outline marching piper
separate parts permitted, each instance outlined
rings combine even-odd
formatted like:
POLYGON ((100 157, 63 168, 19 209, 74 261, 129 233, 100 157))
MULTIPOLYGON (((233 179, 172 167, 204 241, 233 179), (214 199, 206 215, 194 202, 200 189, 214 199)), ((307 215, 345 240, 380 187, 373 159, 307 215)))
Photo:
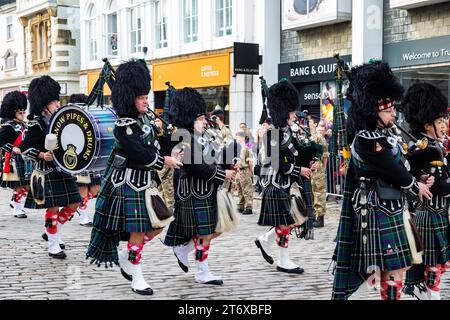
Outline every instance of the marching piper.
POLYGON ((27 218, 24 208, 24 201, 29 189, 28 183, 25 178, 25 162, 21 156, 19 147, 22 143, 27 133, 27 127, 25 123, 26 116, 27 102, 26 95, 18 91, 14 91, 5 95, 1 107, 0 115, 3 121, 0 130, 0 146, 3 152, 2 165, 2 172, 1 187, 14 190, 13 197, 14 217, 21 219, 27 218))
POLYGON ((46 237, 48 241, 48 248, 49 256, 56 259, 63 259, 67 257, 61 246, 61 230, 64 224, 71 220, 81 202, 81 198, 74 177, 57 170, 53 161, 53 153, 46 148, 46 137, 50 120, 60 106, 60 85, 55 80, 48 76, 44 76, 34 79, 29 85, 28 98, 30 105, 30 111, 27 136, 20 147, 23 157, 34 162, 34 169, 31 178, 31 192, 29 192, 26 200, 25 207, 31 209, 46 209, 45 219, 46 237))
POLYGON ((266 132, 264 139, 264 152, 262 161, 261 178, 263 187, 261 211, 258 223, 261 226, 269 226, 274 228, 256 239, 255 243, 260 250, 265 260, 270 264, 275 263, 270 254, 270 247, 275 241, 278 246, 279 252, 277 266, 278 271, 291 274, 302 274, 304 270, 290 260, 288 251, 290 234, 296 223, 291 211, 291 203, 290 188, 294 182, 300 182, 300 174, 309 178, 311 170, 296 165, 296 159, 299 155, 294 145, 291 127, 297 118, 295 111, 299 105, 298 92, 292 84, 286 81, 282 81, 270 87, 268 95, 268 108, 271 116, 273 127, 266 132))
POLYGON ((145 280, 141 269, 142 253, 144 246, 160 234, 166 224, 170 223, 172 214, 166 206, 158 193, 157 188, 158 181, 157 170, 161 170, 165 164, 171 168, 179 168, 182 164, 175 158, 161 155, 157 137, 158 129, 151 123, 146 115, 148 111, 148 95, 150 91, 151 80, 150 73, 144 61, 132 60, 119 66, 116 75, 116 81, 112 91, 112 104, 119 118, 116 123, 114 129, 115 145, 104 174, 102 185, 97 199, 91 238, 86 257, 93 259, 92 263, 111 265, 120 265, 122 275, 131 282, 132 291, 141 295, 152 295, 153 291, 145 280), (121 240, 127 241, 127 247, 119 253, 117 249, 121 240))
POLYGON ((408 160, 411 166, 411 172, 417 180, 431 178, 435 181, 430 190, 433 194, 432 200, 425 200, 416 204, 415 213, 413 220, 417 226, 424 247, 422 264, 413 266, 407 273, 405 292, 415 295, 419 298, 433 300, 440 300, 440 289, 441 277, 450 265, 450 241, 449 218, 448 214, 450 191, 450 173, 445 156, 445 148, 440 142, 444 135, 448 115, 447 100, 438 88, 428 83, 420 83, 412 85, 403 99, 402 108, 410 128, 411 133, 419 141, 427 140, 427 145, 420 148, 413 145, 408 154, 408 160))
POLYGON ((371 286, 375 286, 378 276, 381 282, 381 299, 386 300, 400 300, 403 283, 402 276, 420 257, 417 251, 417 244, 410 229, 407 207, 407 197, 411 199, 432 199, 429 187, 410 174, 402 161, 402 154, 397 135, 392 132, 396 114, 393 101, 401 101, 404 89, 387 64, 382 62, 374 62, 353 68, 349 75, 350 85, 347 95, 352 104, 349 113, 349 137, 353 139, 351 151, 352 156, 346 179, 343 204, 334 259, 336 263, 333 290, 333 299, 348 299, 353 293, 357 297, 371 286))
POLYGON ((173 119, 174 123, 180 130, 184 129, 188 140, 183 142, 183 166, 176 191, 175 212, 175 219, 170 225, 164 242, 167 246, 171 246, 180 266, 184 272, 189 272, 189 254, 194 250, 198 268, 195 277, 195 281, 202 284, 215 285, 223 285, 222 278, 211 273, 207 262, 212 240, 220 236, 216 231, 218 220, 217 191, 219 187, 224 184, 225 180, 230 181, 235 177, 235 171, 226 169, 214 161, 206 161, 207 157, 212 149, 210 142, 203 137, 208 123, 206 117, 207 113, 206 104, 202 96, 192 88, 185 88, 176 92, 173 99, 172 106, 173 119))

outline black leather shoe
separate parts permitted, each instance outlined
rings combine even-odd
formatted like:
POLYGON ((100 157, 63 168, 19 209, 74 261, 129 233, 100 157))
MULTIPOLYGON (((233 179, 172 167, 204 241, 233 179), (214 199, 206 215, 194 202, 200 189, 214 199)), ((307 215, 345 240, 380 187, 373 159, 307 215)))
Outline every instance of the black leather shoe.
POLYGON ((320 216, 322 217, 318 217, 314 223, 314 228, 323 228, 324 226, 324 216, 320 216))
POLYGON ((300 267, 293 269, 285 269, 281 267, 277 266, 277 269, 278 271, 290 274, 302 274, 304 273, 304 269, 300 268, 300 267))
POLYGON ((218 286, 223 285, 223 281, 221 280, 212 280, 214 281, 210 281, 203 284, 212 285, 216 285, 218 286))
POLYGON ((144 290, 138 290, 132 289, 132 291, 140 295, 148 296, 153 295, 153 290, 150 288, 148 288, 144 290))
MULTIPOLYGON (((44 241, 48 242, 48 235, 45 233, 43 233, 42 236, 41 236, 44 241)), ((65 244, 61 244, 59 245, 62 250, 65 250, 66 249, 65 244)))
POLYGON ((189 272, 189 268, 181 262, 178 258, 177 256, 177 258, 178 264, 183 271, 183 272, 187 273, 189 272))
POLYGON ((121 268, 120 270, 123 277, 127 280, 131 282, 132 280, 132 276, 128 274, 121 268))
POLYGON ((266 253, 261 244, 259 240, 257 238, 255 241, 256 246, 260 249, 264 259, 270 264, 272 265, 274 262, 273 258, 269 255, 266 253))
POLYGON ((66 258, 67 256, 62 250, 60 253, 56 254, 49 253, 49 256, 55 259, 57 259, 61 260, 66 258))
POLYGON ((253 211, 250 209, 245 209, 242 213, 242 215, 253 215, 253 211))
POLYGON ((89 227, 89 228, 93 227, 93 223, 92 222, 88 222, 90 223, 82 224, 80 223, 81 226, 85 227, 89 227))

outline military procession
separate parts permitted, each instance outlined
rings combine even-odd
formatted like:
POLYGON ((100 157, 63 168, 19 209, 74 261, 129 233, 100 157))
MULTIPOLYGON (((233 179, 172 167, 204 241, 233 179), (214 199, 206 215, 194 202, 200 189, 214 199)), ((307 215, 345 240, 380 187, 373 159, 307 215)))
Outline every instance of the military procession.
MULTIPOLYGON (((157 238, 166 229, 162 243, 173 249, 174 261, 185 274, 194 266, 194 282, 207 285, 226 285, 222 277, 210 272, 208 256, 217 238, 234 230, 240 222, 239 216, 259 214, 258 225, 268 227, 267 232, 241 245, 252 245, 261 255, 261 260, 276 266, 277 272, 298 275, 309 272, 289 257, 289 249, 294 243, 292 237, 307 240, 314 240, 314 229, 323 227, 326 210, 326 172, 329 150, 318 120, 304 112, 298 112, 299 94, 295 87, 285 79, 269 87, 262 78, 262 89, 265 106, 256 145, 250 146, 251 134, 244 122, 235 136, 223 123, 224 113, 220 109, 208 114, 204 98, 193 88, 168 89, 169 112, 160 115, 150 109, 148 101, 151 79, 148 67, 143 60, 131 60, 122 64, 115 70, 105 58, 105 66, 98 80, 101 86, 106 78, 112 93, 112 106, 102 105, 102 90, 93 90, 90 96, 74 95, 66 107, 60 105, 60 85, 48 75, 32 80, 27 95, 15 90, 4 97, 1 107, 2 187, 11 191, 11 219, 27 219, 26 209, 42 209, 42 237, 48 244, 48 257, 55 259, 66 259, 68 253, 63 238, 63 227, 77 215, 81 226, 92 227, 91 240, 86 245, 86 256, 90 263, 118 269, 137 295, 152 295, 153 291, 144 278, 141 267, 145 245, 157 238), (257 185, 260 190, 261 212, 253 212, 253 202, 257 185), (95 212, 87 212, 87 202, 95 200, 95 212), (276 244, 278 252, 272 252, 272 244, 276 244), (121 242, 127 243, 121 251, 121 242)), ((402 294, 433 300, 440 299, 440 283, 450 265, 448 198, 450 191, 449 173, 447 165, 448 124, 446 99, 434 86, 426 83, 414 85, 406 93, 386 63, 375 61, 349 69, 337 54, 339 74, 347 76, 350 82, 346 94, 352 105, 338 132, 332 143, 342 149, 341 154, 349 157, 341 216, 334 255, 330 259, 334 266, 333 299, 353 299, 378 284, 382 300, 399 300, 402 294), (397 121, 401 112, 408 129, 404 129, 397 121)), ((220 256, 213 263, 220 265, 220 256)))

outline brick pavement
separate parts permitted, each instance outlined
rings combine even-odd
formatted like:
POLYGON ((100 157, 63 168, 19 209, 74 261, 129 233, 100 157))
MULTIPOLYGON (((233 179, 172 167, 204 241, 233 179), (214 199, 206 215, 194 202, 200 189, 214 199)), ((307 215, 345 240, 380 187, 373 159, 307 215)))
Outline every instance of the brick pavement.
MULTIPOLYGON (((98 268, 90 264, 85 258, 86 247, 89 241, 91 229, 80 226, 76 217, 63 228, 63 239, 66 243, 68 259, 62 261, 54 260, 48 257, 46 244, 40 237, 43 230, 43 211, 29 211, 29 218, 25 220, 15 220, 9 207, 10 191, 0 189, 0 299, 77 299, 81 300, 102 299, 138 300, 209 299, 267 299, 330 300, 333 276, 328 270, 331 256, 335 246, 333 242, 338 224, 338 205, 330 204, 325 228, 316 230, 314 242, 294 239, 290 242, 290 254, 292 259, 305 269, 304 275, 288 275, 277 272, 275 265, 271 266, 264 261, 254 243, 255 237, 268 229, 257 226, 258 215, 244 216, 237 230, 216 240, 211 247, 209 262, 211 269, 224 278, 224 286, 214 287, 197 284, 193 281, 195 266, 187 275, 179 268, 171 249, 163 246, 159 239, 146 246, 143 259, 143 271, 147 281, 156 293, 151 297, 141 297, 131 292, 130 285, 121 275, 117 266, 113 269, 98 268)), ((443 281, 443 299, 450 299, 450 275, 445 275, 443 281)), ((379 299, 377 293, 372 293, 365 298, 379 299)), ((89 207, 92 213, 93 207, 92 201, 89 207)))

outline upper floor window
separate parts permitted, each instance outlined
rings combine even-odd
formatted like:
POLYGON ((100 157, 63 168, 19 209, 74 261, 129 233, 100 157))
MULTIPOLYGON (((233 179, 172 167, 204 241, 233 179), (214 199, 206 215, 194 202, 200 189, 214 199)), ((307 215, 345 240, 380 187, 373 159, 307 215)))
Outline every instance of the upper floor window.
POLYGON ((194 42, 198 40, 198 0, 183 0, 183 10, 184 42, 189 43, 194 42))
POLYGON ((5 59, 5 70, 7 71, 9 70, 16 69, 17 63, 16 65, 16 60, 17 54, 15 54, 10 50, 8 50, 6 54, 5 54, 3 58, 5 59))
MULTIPOLYGON (((136 53, 142 51, 142 20, 141 9, 138 5, 130 8, 130 27, 131 53, 136 53)), ((130 2, 133 6, 137 1, 135 0, 130 2)))
POLYGON ((13 18, 12 16, 8 16, 6 19, 6 28, 7 40, 12 40, 14 38, 13 25, 13 18))
POLYGON ((32 47, 33 53, 33 63, 41 63, 46 62, 50 59, 49 40, 49 33, 50 21, 49 19, 45 20, 41 20, 31 25, 31 33, 33 44, 33 49, 32 47))
POLYGON ((87 16, 88 16, 87 24, 88 46, 88 60, 90 61, 94 61, 98 60, 98 55, 97 36, 96 31, 97 33, 96 9, 94 4, 91 4, 88 10, 87 16))
POLYGON ((118 40, 117 7, 117 0, 110 0, 107 7, 108 12, 106 21, 107 25, 107 54, 110 56, 118 56, 118 40))
POLYGON ((168 46, 167 27, 167 12, 166 8, 167 2, 166 0, 158 0, 154 2, 155 18, 155 27, 156 37, 155 41, 156 45, 156 48, 164 48, 168 46))
POLYGON ((232 26, 233 22, 232 15, 232 0, 216 0, 216 36, 219 37, 227 36, 232 34, 232 26))

